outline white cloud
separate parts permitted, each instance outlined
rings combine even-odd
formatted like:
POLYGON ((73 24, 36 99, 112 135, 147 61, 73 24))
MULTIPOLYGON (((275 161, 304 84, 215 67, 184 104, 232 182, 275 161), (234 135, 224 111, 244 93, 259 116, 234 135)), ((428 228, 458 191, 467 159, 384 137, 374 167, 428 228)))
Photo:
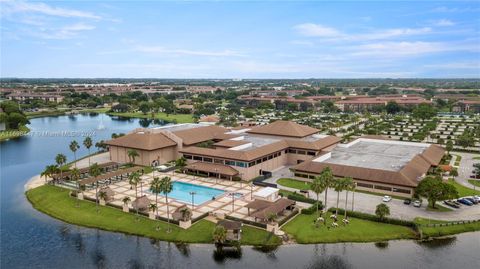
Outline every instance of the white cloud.
POLYGON ((456 24, 452 21, 447 19, 440 19, 442 20, 435 21, 434 20, 433 25, 438 26, 452 26, 456 24))
POLYGON ((299 33, 305 36, 320 37, 337 37, 342 35, 339 31, 334 28, 325 26, 323 25, 311 23, 303 23, 305 24, 300 24, 293 27, 299 32, 299 33))
POLYGON ((449 63, 433 64, 428 64, 423 66, 426 68, 445 69, 472 69, 477 70, 478 74, 480 74, 480 64, 479 62, 475 62, 471 61, 473 62, 453 62, 449 63))
POLYGON ((289 42, 294 45, 299 45, 304 46, 311 47, 315 44, 313 42, 305 40, 293 40, 289 42))
POLYGON ((357 34, 351 34, 342 32, 334 28, 323 25, 311 23, 303 23, 305 24, 300 24, 293 27, 299 34, 310 37, 318 37, 333 40, 345 40, 356 41, 377 40, 408 36, 426 34, 431 32, 433 30, 429 27, 417 28, 398 28, 379 30, 374 30, 369 32, 357 34))
POLYGON ((95 26, 83 23, 75 23, 77 24, 68 25, 58 28, 41 28, 37 31, 32 33, 31 34, 40 38, 47 39, 68 39, 72 38, 77 37, 79 33, 83 31, 87 31, 95 29, 95 26))
POLYGON ((176 49, 171 49, 160 46, 136 46, 133 51, 148 53, 165 55, 174 56, 184 55, 191 56, 205 56, 220 57, 224 57, 233 56, 240 57, 245 56, 238 51, 230 50, 210 51, 198 50, 176 49))
POLYGON ((70 18, 79 18, 94 19, 98 20, 102 18, 101 17, 92 13, 73 9, 69 9, 51 6, 44 3, 34 3, 22 1, 2 1, 2 14, 27 13, 33 13, 46 15, 51 16, 63 17, 70 18))

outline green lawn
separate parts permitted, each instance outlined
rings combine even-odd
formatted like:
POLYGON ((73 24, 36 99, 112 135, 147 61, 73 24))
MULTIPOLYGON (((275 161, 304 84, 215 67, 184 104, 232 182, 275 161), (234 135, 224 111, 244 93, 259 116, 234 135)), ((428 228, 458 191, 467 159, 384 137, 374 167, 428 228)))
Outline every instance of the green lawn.
MULTIPOLYGON (((450 235, 466 232, 476 231, 480 231, 480 222, 476 222, 474 223, 464 224, 460 224, 448 226, 438 227, 432 227, 420 226, 424 238, 433 237, 445 236, 450 235)), ((419 218, 415 218, 414 220, 417 224, 421 224, 425 225, 430 224, 436 224, 447 223, 447 221, 436 220, 419 218)))
POLYGON ((279 237, 272 234, 271 233, 264 230, 253 227, 252 226, 244 225, 242 228, 242 235, 241 242, 242 244, 251 245, 265 245, 263 246, 270 245, 268 246, 275 245, 279 245, 281 244, 281 240, 279 237))
POLYGON ((20 137, 28 133, 30 130, 28 127, 24 126, 19 126, 21 127, 17 130, 10 130, 0 131, 0 141, 20 137))
POLYGON ((310 183, 302 181, 289 178, 279 178, 276 183, 282 186, 293 188, 301 190, 309 190, 310 188, 310 183))
POLYGON ((470 179, 472 180, 468 180, 469 183, 476 186, 480 187, 480 179, 476 180, 470 179))
POLYGON ((453 209, 448 208, 440 204, 440 202, 438 202, 435 204, 435 208, 432 208, 429 204, 426 210, 428 211, 437 212, 444 212, 453 211, 453 209))
POLYGON ((480 195, 480 191, 471 189, 460 184, 451 178, 448 181, 448 183, 453 185, 456 189, 457 190, 460 197, 476 195, 480 195))
POLYGON ((474 160, 480 160, 480 156, 476 157, 473 157, 474 160))
MULTIPOLYGON (((328 228, 320 223, 318 229, 314 223, 317 215, 315 214, 310 215, 300 214, 281 228, 285 231, 285 232, 294 237, 298 243, 308 244, 309 243, 324 243, 347 242, 371 242, 398 239, 412 239, 416 237, 415 232, 411 229, 407 227, 376 222, 354 218, 349 218, 350 222, 347 226, 343 225, 339 218, 339 228, 328 228)), ((331 221, 327 216, 327 226, 330 227, 331 221)))
MULTIPOLYGON (((178 123, 190 123, 194 122, 192 114, 171 114, 167 115, 166 113, 161 112, 159 113, 155 113, 155 119, 158 119, 173 122, 171 121, 175 121, 178 123)), ((127 112, 123 113, 109 112, 108 115, 125 117, 136 118, 147 118, 151 119, 151 113, 145 114, 144 114, 140 112, 127 112)))
MULTIPOLYGON (((125 213, 118 209, 108 207, 100 206, 100 212, 96 214, 95 203, 87 201, 80 201, 80 207, 75 207, 77 200, 69 195, 69 190, 54 186, 48 186, 39 187, 28 191, 26 195, 28 199, 36 209, 58 219, 74 224, 111 231, 143 236, 167 241, 193 243, 211 243, 214 223, 204 220, 199 221, 187 230, 182 229, 175 225, 170 225, 172 232, 166 234, 167 226, 166 222, 151 220, 145 217, 140 217, 137 222, 135 214, 125 213), (157 226, 161 227, 159 231, 155 230, 157 226)), ((242 235, 243 239, 241 244, 255 245, 259 245, 265 242, 268 244, 275 244, 280 243, 280 239, 277 237, 270 238, 270 233, 251 227, 246 227, 242 235)))

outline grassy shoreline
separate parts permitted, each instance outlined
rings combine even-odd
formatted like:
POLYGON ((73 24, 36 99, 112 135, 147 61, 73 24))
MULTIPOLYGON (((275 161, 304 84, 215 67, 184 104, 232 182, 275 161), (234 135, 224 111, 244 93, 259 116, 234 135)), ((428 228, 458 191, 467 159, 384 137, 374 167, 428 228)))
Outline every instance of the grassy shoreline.
POLYGON ((19 126, 21 127, 17 130, 9 130, 1 131, 0 134, 0 142, 3 141, 11 139, 20 137, 25 135, 29 133, 30 131, 30 129, 26 126, 19 126))
MULTIPOLYGON (((193 115, 191 114, 168 114, 161 112, 157 113, 156 112, 153 119, 157 119, 171 122, 182 123, 192 123, 194 122, 193 115)), ((123 113, 117 112, 107 112, 107 115, 124 117, 129 118, 139 118, 152 119, 151 113, 145 114, 144 114, 140 112, 127 112, 123 113)))
MULTIPOLYGON (((26 192, 26 197, 35 209, 50 216, 68 223, 91 228, 97 228, 103 230, 147 237, 165 241, 188 243, 213 243, 212 234, 215 224, 205 220, 201 220, 188 229, 184 230, 175 225, 170 225, 172 232, 166 234, 167 222, 156 221, 140 216, 138 222, 135 214, 125 213, 118 209, 102 206, 100 206, 100 212, 96 214, 95 203, 87 201, 78 201, 80 206, 75 206, 77 200, 69 195, 69 190, 49 185, 37 187, 26 192), (160 230, 155 230, 158 225, 160 230)), ((250 226, 246 226, 241 243, 245 245, 272 246, 281 244, 281 239, 275 236, 270 237, 270 233, 250 226)))

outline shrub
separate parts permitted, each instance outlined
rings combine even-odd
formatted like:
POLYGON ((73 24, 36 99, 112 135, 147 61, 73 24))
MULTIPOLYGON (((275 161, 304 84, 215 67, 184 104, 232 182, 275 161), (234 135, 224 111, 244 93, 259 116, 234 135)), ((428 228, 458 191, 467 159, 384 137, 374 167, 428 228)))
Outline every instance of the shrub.
MULTIPOLYGON (((381 218, 375 215, 354 211, 347 211, 348 216, 366 220, 384 223, 398 225, 416 228, 416 224, 412 221, 403 220, 391 218, 385 217, 387 218, 381 218)), ((344 214, 345 210, 340 208, 338 209, 339 215, 340 215, 344 214)), ((335 212, 335 208, 330 208, 329 211, 334 212, 335 212)))
POLYGON ((308 198, 298 193, 292 193, 287 196, 288 199, 297 201, 302 202, 313 204, 316 203, 316 200, 311 198, 308 198))
MULTIPOLYGON (((313 205, 308 208, 302 209, 301 212, 302 214, 311 215, 315 213, 316 213, 317 209, 317 203, 316 201, 313 205)), ((323 205, 322 201, 320 201, 318 202, 319 208, 319 210, 321 210, 323 209, 323 205)))

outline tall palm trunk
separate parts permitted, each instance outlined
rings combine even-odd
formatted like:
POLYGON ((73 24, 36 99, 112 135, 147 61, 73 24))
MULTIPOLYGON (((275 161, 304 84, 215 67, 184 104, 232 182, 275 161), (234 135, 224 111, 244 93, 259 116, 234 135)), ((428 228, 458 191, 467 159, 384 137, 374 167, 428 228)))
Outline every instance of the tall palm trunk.
POLYGON ((346 191, 345 209, 344 214, 344 219, 347 219, 347 211, 348 197, 348 188, 346 191))
POLYGON ((77 163, 76 152, 72 152, 74 153, 74 158, 75 168, 77 168, 77 163))
POLYGON ((353 189, 352 196, 352 211, 351 209, 352 213, 354 210, 354 203, 355 193, 355 189, 353 189))
POLYGON ((325 212, 324 223, 326 226, 326 218, 327 220, 326 215, 327 210, 328 212, 327 202, 327 198, 328 188, 329 187, 325 188, 325 200, 324 202, 325 206, 324 204, 325 212))
POLYGON ((337 216, 338 215, 339 201, 340 191, 337 191, 337 199, 336 210, 335 215, 337 216))
POLYGON ((156 210, 156 217, 158 217, 158 193, 156 193, 155 203, 157 207, 156 210))
POLYGON ((165 195, 167 207, 167 232, 170 232, 170 226, 169 211, 169 205, 168 198, 168 194, 165 195))
POLYGON ((319 216, 319 193, 316 193, 317 197, 317 216, 319 216))
POLYGON ((96 183, 96 211, 98 212, 99 211, 98 206, 98 180, 96 183))
POLYGON ((90 148, 88 148, 88 156, 89 154, 88 159, 88 163, 90 167, 90 159, 91 155, 90 157, 91 152, 90 154, 90 148))

